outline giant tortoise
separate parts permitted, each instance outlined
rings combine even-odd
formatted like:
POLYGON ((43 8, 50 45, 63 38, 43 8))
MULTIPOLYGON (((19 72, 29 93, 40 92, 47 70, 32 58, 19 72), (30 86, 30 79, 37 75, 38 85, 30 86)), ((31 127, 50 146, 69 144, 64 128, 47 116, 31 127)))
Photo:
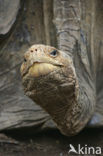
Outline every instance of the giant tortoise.
POLYGON ((94 82, 91 74, 89 75, 90 79, 84 76, 84 75, 81 70, 81 63, 78 68, 75 68, 75 66, 73 63, 73 59, 68 53, 68 55, 62 51, 50 46, 41 45, 37 44, 39 45, 35 45, 31 46, 25 54, 24 57, 24 62, 21 67, 21 71, 23 86, 24 84, 24 90, 27 96, 28 96, 38 104, 45 110, 48 112, 57 125, 57 126, 63 134, 68 135, 74 135, 79 132, 82 128, 84 128, 87 123, 92 117, 94 115, 93 119, 91 120, 90 124, 94 123, 98 121, 99 123, 99 116, 95 115, 95 108, 99 106, 95 104, 95 100, 96 96, 94 82))
POLYGON ((76 134, 85 127, 103 127, 103 86, 102 88, 103 80, 103 52, 102 54, 103 46, 103 4, 102 0, 44 0, 46 1, 38 0, 33 0, 29 1, 11 0, 12 1, 7 0, 3 1, 0 1, 0 71, 0 131, 6 130, 23 129, 27 128, 30 129, 32 128, 34 132, 48 128, 53 128, 58 127, 63 134, 68 135, 74 135, 76 134), (21 76, 20 75, 20 68, 22 60, 24 54, 24 62, 21 68, 21 76), (21 82, 21 77, 24 87, 24 91, 21 82), (25 90, 27 96, 23 95, 25 90))

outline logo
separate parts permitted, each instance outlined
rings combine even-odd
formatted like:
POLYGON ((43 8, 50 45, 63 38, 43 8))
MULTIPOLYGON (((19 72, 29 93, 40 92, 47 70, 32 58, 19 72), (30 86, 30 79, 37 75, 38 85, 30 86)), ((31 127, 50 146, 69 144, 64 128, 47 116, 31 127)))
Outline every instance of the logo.
POLYGON ((88 147, 87 145, 83 146, 82 147, 79 143, 77 149, 71 144, 69 145, 70 147, 68 153, 68 154, 72 153, 79 154, 96 154, 97 155, 102 153, 101 148, 102 147, 88 147))

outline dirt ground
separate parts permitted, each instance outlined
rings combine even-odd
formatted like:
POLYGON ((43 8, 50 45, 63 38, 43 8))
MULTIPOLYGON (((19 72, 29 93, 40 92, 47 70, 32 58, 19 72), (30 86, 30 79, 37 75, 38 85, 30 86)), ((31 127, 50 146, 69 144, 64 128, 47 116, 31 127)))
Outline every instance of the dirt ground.
MULTIPOLYGON (((78 144, 81 144, 79 145, 83 146, 87 145, 88 147, 93 146, 91 147, 96 147, 98 146, 102 148, 102 154, 100 155, 103 155, 103 129, 86 129, 76 136, 72 137, 68 137, 61 135, 61 133, 57 130, 47 131, 37 134, 33 135, 28 135, 28 136, 24 134, 20 135, 19 133, 15 135, 12 135, 12 139, 8 140, 7 137, 5 141, 5 139, 0 139, 0 156, 70 156, 70 155, 72 156, 76 154, 68 154, 69 148, 69 144, 71 144, 77 149, 78 144)), ((11 137, 10 135, 9 133, 9 137, 11 137)))

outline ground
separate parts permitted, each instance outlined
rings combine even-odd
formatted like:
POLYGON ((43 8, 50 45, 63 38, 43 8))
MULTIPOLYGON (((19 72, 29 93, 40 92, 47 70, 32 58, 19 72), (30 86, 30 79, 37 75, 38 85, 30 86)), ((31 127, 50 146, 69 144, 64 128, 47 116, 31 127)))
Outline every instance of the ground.
MULTIPOLYGON (((15 134, 17 135, 12 134, 12 139, 9 140, 4 138, 4 141, 1 137, 0 144, 0 156, 69 156, 70 154, 68 154, 69 148, 69 144, 71 144, 77 149, 78 144, 82 145, 80 146, 84 146, 86 145, 89 147, 95 147, 99 146, 99 147, 103 148, 103 129, 86 129, 84 130, 76 136, 72 137, 68 137, 64 136, 57 130, 48 131, 37 134, 31 135, 24 134, 20 135, 20 133, 15 134)), ((11 134, 9 134, 9 137, 11 137, 11 134)), ((99 155, 103 155, 103 151, 102 150, 102 154, 99 155)), ((72 154, 70 155, 72 156, 75 154, 72 154)))

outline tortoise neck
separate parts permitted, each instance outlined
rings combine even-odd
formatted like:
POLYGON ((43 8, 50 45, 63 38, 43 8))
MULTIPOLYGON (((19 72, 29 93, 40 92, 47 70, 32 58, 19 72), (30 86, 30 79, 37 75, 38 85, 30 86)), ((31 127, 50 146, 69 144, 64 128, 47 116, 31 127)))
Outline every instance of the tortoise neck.
POLYGON ((57 126, 64 135, 70 136, 75 135, 83 129, 86 125, 92 116, 93 113, 95 108, 94 106, 95 102, 93 100, 90 104, 90 100, 89 100, 87 95, 86 94, 85 89, 84 91, 80 85, 79 88, 79 96, 77 97, 76 93, 74 98, 74 95, 71 99, 69 98, 70 103, 69 101, 69 103, 65 103, 65 107, 63 102, 63 106, 62 109, 54 109, 59 111, 53 111, 50 113, 54 121, 56 122, 57 126))
MULTIPOLYGON (((93 91, 91 90, 91 86, 87 85, 89 84, 83 85, 86 83, 82 78, 80 79, 77 78, 77 75, 75 78, 75 85, 73 84, 71 88, 72 88, 70 93, 67 96, 67 101, 61 98, 61 101, 59 97, 59 101, 57 104, 55 101, 55 106, 53 105, 51 105, 51 108, 49 107, 48 106, 49 110, 45 110, 52 116, 52 119, 56 122, 57 126, 63 134, 69 136, 77 134, 77 133, 84 128, 92 116, 93 113, 95 109, 95 95, 93 91)), ((58 101, 58 99, 55 100, 58 101)), ((65 95, 66 97, 66 94, 65 95)), ((63 95, 62 96, 63 98, 63 95)))
MULTIPOLYGON (((95 110, 95 101, 94 99, 91 103, 90 100, 87 95, 85 89, 83 90, 81 86, 79 86, 79 95, 78 99, 74 101, 74 102, 68 110, 66 114, 66 118, 64 119, 66 119, 65 124, 66 122, 65 128, 66 126, 64 134, 69 135, 67 136, 71 135, 74 135, 81 131, 86 125, 92 116, 95 110)), ((90 96, 92 96, 91 94, 90 96)))

